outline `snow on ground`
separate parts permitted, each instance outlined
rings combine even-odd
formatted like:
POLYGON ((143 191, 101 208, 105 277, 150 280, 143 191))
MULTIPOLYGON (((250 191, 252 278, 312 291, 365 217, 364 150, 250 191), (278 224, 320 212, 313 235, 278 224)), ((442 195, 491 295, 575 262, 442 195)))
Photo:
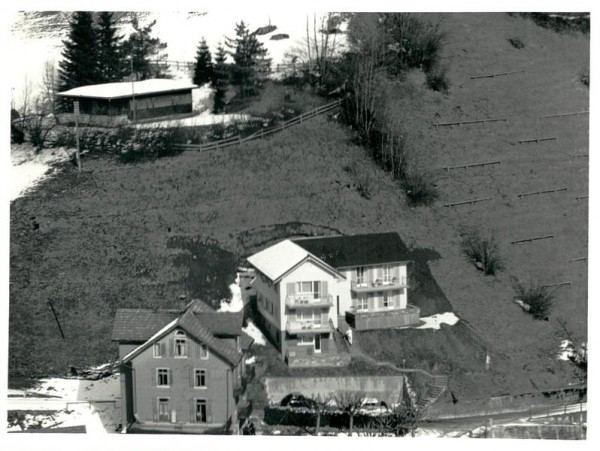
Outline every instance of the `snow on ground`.
POLYGON ((256 362, 256 358, 257 357, 253 356, 248 359, 246 359, 245 364, 248 365, 254 364, 256 362))
POLYGON ((254 344, 259 345, 266 345, 266 339, 262 333, 257 326, 253 324, 249 319, 246 327, 241 330, 254 339, 254 344))
POLYGON ((44 149, 38 154, 32 145, 11 145, 10 197, 12 202, 55 172, 52 167, 53 165, 70 159, 70 155, 67 150, 63 148, 51 149, 44 149))
POLYGON ((135 124, 137 128, 153 128, 157 126, 164 127, 176 127, 181 126, 185 127, 200 126, 216 124, 228 124, 234 122, 242 122, 247 121, 250 117, 249 115, 239 114, 213 114, 208 110, 206 110, 201 113, 193 116, 181 119, 172 119, 135 124))
POLYGON ((452 312, 446 312, 441 314, 436 314, 428 317, 424 317, 420 318, 420 321, 425 323, 415 328, 417 329, 435 329, 439 331, 441 324, 455 325, 460 319, 452 312))
POLYGON ((229 287, 231 294, 231 299, 226 301, 221 301, 221 305, 218 311, 221 312, 238 312, 243 310, 244 306, 241 291, 239 284, 240 279, 238 273, 236 277, 235 283, 232 283, 229 287))
MULTIPOLYGON (((30 415, 25 418, 25 427, 41 423, 42 427, 46 427, 58 423, 60 427, 85 425, 88 433, 99 433, 114 432, 120 422, 120 377, 118 373, 103 379, 91 380, 56 378, 41 379, 35 387, 27 391, 25 398, 8 398, 8 410, 37 410, 47 410, 47 402, 57 404, 60 400, 64 401, 64 407, 55 413, 35 416, 30 415), (36 395, 59 397, 50 399, 40 397, 36 398, 36 395), (117 401, 113 403, 101 403, 93 401, 117 401)), ((8 424, 9 430, 19 430, 22 428, 17 424, 8 424)))

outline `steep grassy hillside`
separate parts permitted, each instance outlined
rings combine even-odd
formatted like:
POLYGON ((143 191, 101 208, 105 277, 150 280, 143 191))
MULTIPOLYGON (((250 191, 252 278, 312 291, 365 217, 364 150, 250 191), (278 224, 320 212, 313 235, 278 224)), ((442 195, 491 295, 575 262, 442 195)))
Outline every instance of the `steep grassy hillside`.
MULTIPOLYGON (((452 87, 446 96, 414 86, 415 97, 403 103, 405 90, 397 90, 398 117, 409 119, 414 141, 420 143, 419 164, 435 169, 441 200, 431 208, 409 209, 396 183, 374 166, 346 128, 320 117, 268 139, 210 154, 189 153, 161 161, 125 166, 107 159, 83 160, 86 173, 79 177, 70 166, 29 196, 11 204, 10 377, 13 386, 22 377, 64 372, 69 366, 104 362, 117 354, 109 342, 112 315, 117 307, 180 305, 203 289, 190 282, 189 273, 232 281, 235 260, 285 231, 322 232, 334 229, 343 233, 397 231, 410 247, 432 248, 442 256, 428 265, 459 317, 466 319, 480 339, 465 330, 428 332, 432 338, 417 342, 418 356, 407 343, 414 334, 389 332, 377 356, 399 362, 399 351, 418 362, 435 363, 437 343, 445 342, 448 356, 441 360, 446 368, 455 368, 464 379, 451 379, 451 389, 470 397, 564 385, 572 380, 569 365, 556 361, 557 344, 565 335, 557 320, 561 318, 579 340, 587 336, 587 262, 567 262, 587 254, 587 198, 578 203, 574 197, 587 195, 587 158, 574 154, 588 154, 587 115, 542 119, 537 116, 588 110, 588 92, 579 75, 589 68, 589 37, 577 35, 561 35, 539 27, 528 20, 503 14, 439 15, 449 39, 444 54, 452 87), (496 277, 485 277, 461 254, 459 233, 464 223, 496 229, 506 269, 496 277), (534 320, 513 303, 512 277, 550 283, 570 281, 572 285, 558 289, 549 322, 534 320), (431 122, 507 118, 507 122, 434 128, 431 122), (443 167, 501 159, 500 166, 444 171, 443 167), (564 187, 568 191, 519 199, 519 193, 564 187), (492 196, 492 201, 447 208, 444 203, 492 196), (370 200, 358 194, 354 182, 370 178, 370 200), (52 300, 67 337, 63 341, 46 301, 52 300), (518 245, 509 242, 538 235, 554 235, 553 239, 518 245), (501 77, 470 80, 472 76, 522 70, 526 72, 501 77), (556 136, 556 141, 517 145, 519 139, 556 136), (484 372, 483 348, 492 354, 492 373, 484 372), (203 265, 216 255, 219 263, 202 271, 193 265, 203 265), (517 50, 507 39, 518 37, 526 46, 517 50), (346 171, 351 165, 360 171, 358 179, 346 171)), ((205 297, 223 297, 225 283, 205 297)))

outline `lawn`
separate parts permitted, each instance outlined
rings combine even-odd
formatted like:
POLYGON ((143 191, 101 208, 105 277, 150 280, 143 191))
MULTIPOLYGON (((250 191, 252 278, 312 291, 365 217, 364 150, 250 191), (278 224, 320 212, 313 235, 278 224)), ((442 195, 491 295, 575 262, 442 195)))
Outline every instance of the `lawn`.
POLYGON ((191 152, 154 162, 125 165, 107 158, 83 159, 84 173, 78 177, 73 167, 65 166, 58 176, 44 182, 37 191, 11 204, 11 267, 9 384, 16 387, 31 377, 64 374, 73 365, 99 364, 117 357, 109 336, 116 307, 174 307, 198 295, 210 303, 224 296, 237 263, 252 252, 286 234, 397 232, 411 249, 428 249, 440 255, 427 263, 447 303, 472 329, 460 324, 437 331, 387 331, 374 354, 397 363, 402 354, 416 365, 431 367, 436 362, 461 377, 451 381, 464 396, 479 397, 506 391, 562 386, 572 380, 568 366, 554 358, 564 333, 557 320, 562 319, 579 340, 587 337, 587 264, 568 260, 587 255, 587 202, 574 199, 587 194, 588 160, 573 154, 588 153, 588 118, 583 115, 541 120, 536 116, 588 110, 588 92, 579 75, 589 67, 589 36, 559 34, 540 28, 527 19, 500 14, 440 15, 449 38, 444 53, 451 85, 447 95, 425 91, 418 101, 402 103, 401 90, 395 100, 401 118, 409 116, 414 139, 420 146, 419 164, 434 169, 441 200, 430 208, 409 208, 397 184, 371 162, 348 129, 322 116, 269 138, 211 153, 191 152), (495 229, 506 268, 497 277, 484 276, 462 255, 459 233, 464 224, 495 229), (558 288, 550 321, 535 321, 513 303, 513 278, 551 283, 570 281, 571 286, 558 288), (349 164, 372 176, 369 200, 359 195, 352 174, 344 170, 349 164), (431 122, 491 118, 508 117, 508 122, 433 128, 431 122), (501 166, 445 171, 443 167, 498 159, 501 166), (491 196, 491 201, 446 209, 445 203, 491 196), (568 191, 519 199, 519 193, 563 187, 568 191), (471 80, 471 76, 525 69, 524 74, 471 80), (492 354, 492 372, 481 373, 481 349, 492 354), (555 235, 552 239, 518 245, 509 242, 538 235, 555 235), (556 141, 517 145, 517 140, 555 135, 556 141), (47 301, 51 299, 66 336, 63 341, 47 301), (517 36, 526 46, 516 50, 507 39, 517 36), (199 277, 208 278, 207 284, 193 281, 199 277))

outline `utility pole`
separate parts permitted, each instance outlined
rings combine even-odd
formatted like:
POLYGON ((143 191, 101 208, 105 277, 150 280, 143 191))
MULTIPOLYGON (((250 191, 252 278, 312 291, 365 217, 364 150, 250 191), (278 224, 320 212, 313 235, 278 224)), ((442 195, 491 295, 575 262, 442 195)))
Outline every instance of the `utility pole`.
POLYGON ((78 123, 78 117, 80 113, 80 106, 79 101, 75 100, 74 103, 75 124, 76 126, 76 158, 78 170, 78 173, 81 173, 80 146, 79 132, 78 123))
POLYGON ((134 82, 133 61, 133 54, 131 54, 129 60, 130 58, 130 62, 132 85, 132 97, 133 121, 135 124, 136 120, 136 108, 135 97, 134 82))

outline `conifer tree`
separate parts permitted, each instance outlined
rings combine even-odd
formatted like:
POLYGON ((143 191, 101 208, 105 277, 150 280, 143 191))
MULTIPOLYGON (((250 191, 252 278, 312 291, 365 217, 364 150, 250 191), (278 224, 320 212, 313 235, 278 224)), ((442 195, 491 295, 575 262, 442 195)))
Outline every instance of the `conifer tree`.
POLYGON ((212 57, 205 39, 203 38, 199 43, 196 56, 196 61, 193 80, 193 83, 200 86, 212 81, 213 77, 213 70, 212 57))
POLYGON ((225 104, 225 97, 229 87, 229 72, 226 61, 227 54, 222 45, 218 45, 217 52, 215 58, 215 63, 213 71, 213 78, 212 83, 215 90, 213 112, 215 113, 219 113, 223 111, 225 104))
POLYGON ((133 66, 134 78, 137 80, 142 80, 153 77, 161 77, 160 71, 156 68, 152 69, 151 60, 166 60, 167 56, 163 51, 167 48, 167 44, 161 42, 159 38, 151 36, 152 29, 156 23, 156 19, 144 27, 140 26, 138 21, 135 17, 131 20, 134 31, 125 42, 123 46, 124 58, 133 58, 133 66))
POLYGON ((97 34, 94 24, 92 12, 74 12, 70 24, 70 29, 67 39, 63 41, 62 59, 59 64, 59 92, 90 84, 99 83, 98 68, 97 34))
POLYGON ((240 94, 244 97, 248 95, 252 95, 256 93, 256 89, 259 83, 258 73, 264 71, 268 71, 270 66, 270 61, 267 57, 267 50, 257 38, 255 32, 251 32, 242 20, 236 27, 236 38, 226 38, 226 45, 230 49, 228 53, 232 56, 234 62, 233 75, 233 83, 239 86, 240 90, 240 94))
POLYGON ((98 41, 97 45, 98 55, 98 77, 101 83, 116 82, 121 81, 129 71, 122 55, 122 42, 123 36, 117 35, 116 24, 113 12, 100 12, 98 16, 98 41))

